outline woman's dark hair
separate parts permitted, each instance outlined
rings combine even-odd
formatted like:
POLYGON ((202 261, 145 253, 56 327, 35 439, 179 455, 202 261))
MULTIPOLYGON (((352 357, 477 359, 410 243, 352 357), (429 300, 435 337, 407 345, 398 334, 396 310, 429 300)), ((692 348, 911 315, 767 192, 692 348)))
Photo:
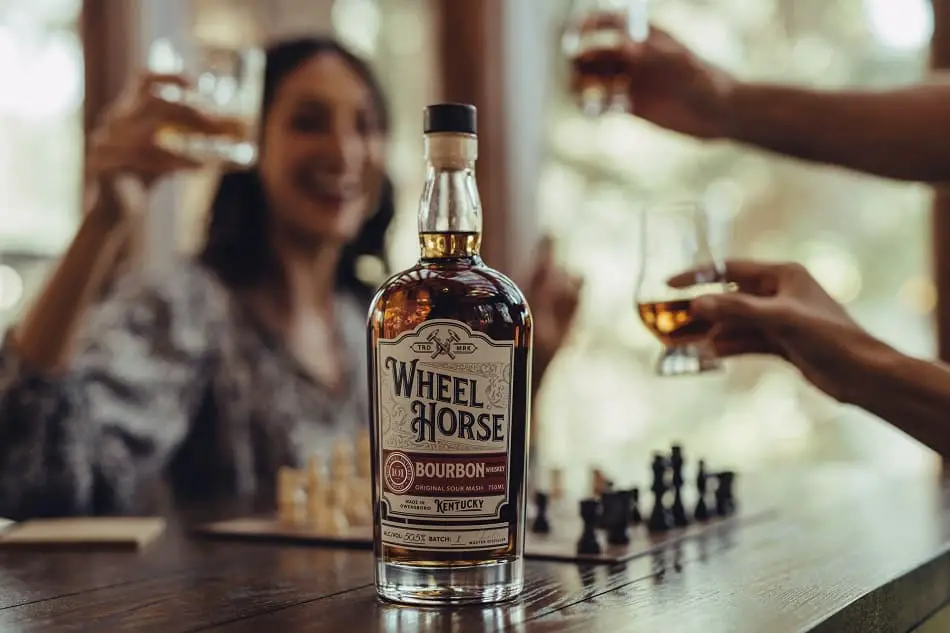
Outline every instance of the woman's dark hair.
MULTIPOLYGON (((206 242, 198 260, 231 288, 244 288, 256 283, 270 273, 274 260, 268 236, 267 200, 257 169, 248 171, 228 173, 222 177, 212 203, 206 242)), ((318 55, 330 53, 340 56, 368 86, 383 132, 389 129, 388 107, 381 87, 368 64, 331 38, 315 37, 280 42, 267 49, 261 119, 266 118, 280 84, 291 72, 318 55)), ((395 213, 394 191, 388 176, 384 181, 376 208, 356 239, 345 247, 338 267, 336 279, 337 287, 368 301, 375 289, 358 278, 356 268, 358 259, 363 256, 373 256, 384 262, 385 235, 395 213)))

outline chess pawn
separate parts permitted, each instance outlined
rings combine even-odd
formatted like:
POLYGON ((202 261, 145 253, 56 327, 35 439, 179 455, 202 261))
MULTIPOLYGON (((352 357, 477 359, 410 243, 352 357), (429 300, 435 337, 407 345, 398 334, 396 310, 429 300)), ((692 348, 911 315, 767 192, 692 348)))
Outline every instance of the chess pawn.
POLYGON ((306 508, 307 522, 312 525, 319 525, 322 519, 328 515, 328 496, 326 488, 320 481, 316 481, 313 485, 308 485, 307 490, 306 508))
POLYGON ((357 435, 356 444, 356 466, 357 476, 363 479, 371 480, 371 444, 369 431, 363 430, 357 435))
POLYGON ((350 524, 347 514, 349 491, 349 487, 346 483, 334 481, 329 484, 328 501, 328 506, 329 524, 330 528, 329 533, 338 535, 343 533, 348 529, 350 524))
POLYGON ((629 520, 630 524, 636 526, 642 523, 643 519, 639 509, 639 488, 635 487, 629 490, 631 502, 631 507, 629 520))
POLYGON ((550 532, 550 525, 547 514, 548 510, 548 504, 549 498, 547 494, 543 492, 535 492, 535 499, 536 515, 532 527, 532 532, 539 534, 546 534, 550 532))
POLYGON ((580 515, 583 521, 583 531, 577 543, 577 554, 597 555, 601 553, 602 549, 598 540, 596 530, 596 523, 598 514, 599 502, 595 499, 585 499, 580 502, 580 515))
MULTIPOLYGON (((314 516, 310 519, 310 524, 315 532, 322 535, 337 535, 342 533, 345 527, 341 525, 340 518, 329 503, 328 495, 322 495, 322 505, 318 507, 314 507, 314 516)), ((341 517, 344 521, 346 517, 341 517)))
POLYGON ((306 488, 308 496, 313 490, 319 489, 323 481, 323 465, 320 459, 317 455, 312 455, 308 460, 306 474, 306 488))
POLYGON ((368 479, 362 482, 361 506, 363 509, 365 519, 362 524, 372 525, 374 509, 373 501, 372 480, 368 479))
POLYGON ((277 506, 279 518, 282 522, 294 523, 298 521, 300 517, 301 502, 303 498, 300 473, 296 469, 289 467, 283 467, 278 471, 277 490, 277 506))
POLYGON ((705 462, 701 459, 698 463, 697 478, 696 482, 698 499, 694 514, 694 519, 701 522, 709 521, 710 516, 709 510, 706 499, 708 494, 708 482, 709 476, 706 471, 705 462))
POLYGON ((341 437, 334 444, 331 455, 330 470, 330 476, 334 483, 342 482, 346 482, 354 476, 354 454, 353 447, 347 439, 341 437))
POLYGON ((349 525, 366 525, 370 523, 372 518, 371 483, 369 479, 358 478, 351 481, 346 499, 346 504, 345 511, 349 525))
POLYGON ((664 532, 672 529, 672 518, 664 503, 664 498, 668 488, 667 478, 668 462, 661 454, 655 454, 652 465, 653 479, 651 487, 654 497, 653 509, 647 524, 648 531, 652 533, 664 532))

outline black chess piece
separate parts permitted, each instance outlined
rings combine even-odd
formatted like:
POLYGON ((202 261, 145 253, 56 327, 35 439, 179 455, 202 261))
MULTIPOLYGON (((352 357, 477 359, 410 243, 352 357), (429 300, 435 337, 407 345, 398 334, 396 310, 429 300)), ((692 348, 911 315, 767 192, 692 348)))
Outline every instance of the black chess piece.
POLYGON ((716 513, 721 517, 729 516, 735 513, 736 507, 734 496, 734 487, 735 473, 731 471, 722 471, 717 476, 717 486, 715 494, 716 508, 716 513))
POLYGON ((610 480, 605 480, 604 484, 604 488, 600 498, 600 513, 598 517, 597 526, 600 529, 606 529, 608 527, 604 513, 604 506, 603 501, 606 496, 614 492, 614 483, 610 480))
POLYGON ((666 478, 668 467, 667 461, 661 454, 656 453, 652 462, 653 480, 651 487, 654 497, 652 512, 647 524, 647 528, 650 533, 666 532, 672 528, 672 518, 664 503, 664 497, 669 488, 666 478))
POLYGON ((706 471, 705 462, 701 459, 698 463, 697 477, 696 482, 698 499, 693 518, 697 521, 704 522, 709 520, 710 515, 706 500, 708 493, 708 482, 709 476, 706 471))
POLYGON ((682 488, 685 482, 683 476, 684 457, 683 456, 682 447, 677 444, 672 447, 670 463, 672 470, 672 480, 674 496, 672 505, 670 509, 673 521, 674 527, 685 527, 689 525, 690 521, 685 510, 682 499, 682 488))
POLYGON ((617 491, 606 493, 603 498, 604 521, 607 532, 607 542, 612 545, 628 545, 630 541, 628 529, 628 521, 631 505, 631 496, 629 491, 617 491))
POLYGON ((547 514, 548 503, 549 499, 548 494, 538 491, 535 495, 536 516, 532 526, 532 532, 539 534, 546 534, 550 532, 550 525, 547 514))
POLYGON ((629 520, 629 524, 636 526, 642 523, 643 519, 639 509, 639 488, 635 487, 629 490, 631 502, 631 508, 629 520))
POLYGON ((601 547, 597 537, 596 528, 596 524, 598 517, 598 501, 595 499, 585 499, 580 502, 580 515, 583 521, 583 530, 577 544, 577 554, 597 554, 601 553, 601 547))

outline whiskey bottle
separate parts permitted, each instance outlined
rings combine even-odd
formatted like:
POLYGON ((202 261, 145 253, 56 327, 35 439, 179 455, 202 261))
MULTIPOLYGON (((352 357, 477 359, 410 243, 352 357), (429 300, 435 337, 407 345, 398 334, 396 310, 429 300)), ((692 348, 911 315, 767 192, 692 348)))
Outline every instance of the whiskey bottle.
POLYGON ((511 280, 486 265, 480 256, 482 220, 474 166, 477 155, 476 109, 465 104, 437 104, 425 108, 424 124, 427 177, 419 208, 420 257, 416 265, 388 279, 375 296, 368 318, 369 379, 373 460, 374 541, 376 589, 382 599, 415 604, 491 603, 513 598, 522 591, 525 512, 525 482, 530 411, 532 316, 523 294, 511 280))

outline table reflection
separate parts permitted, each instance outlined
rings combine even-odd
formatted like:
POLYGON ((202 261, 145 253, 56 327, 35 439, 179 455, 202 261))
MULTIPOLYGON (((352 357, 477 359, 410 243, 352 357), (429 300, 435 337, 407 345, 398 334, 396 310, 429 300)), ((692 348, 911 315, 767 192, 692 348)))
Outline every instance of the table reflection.
POLYGON ((380 629, 392 633, 407 633, 449 631, 453 633, 485 633, 499 631, 510 631, 518 633, 524 631, 524 606, 520 603, 512 603, 490 607, 470 606, 461 606, 453 608, 430 608, 405 606, 386 603, 380 603, 381 623, 380 629))

